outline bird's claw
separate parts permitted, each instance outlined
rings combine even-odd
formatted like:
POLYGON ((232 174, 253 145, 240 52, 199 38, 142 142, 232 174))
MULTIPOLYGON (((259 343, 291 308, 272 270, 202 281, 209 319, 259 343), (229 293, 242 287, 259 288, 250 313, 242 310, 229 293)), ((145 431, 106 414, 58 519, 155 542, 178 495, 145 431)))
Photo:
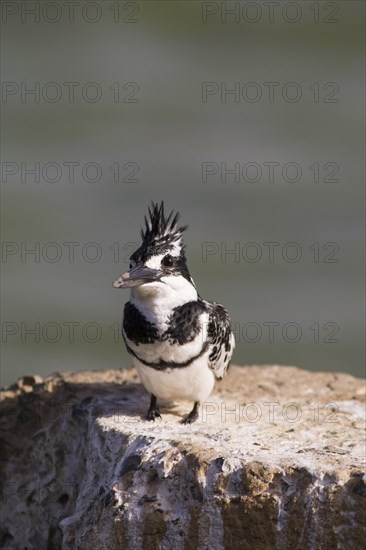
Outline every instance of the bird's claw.
POLYGON ((183 418, 180 422, 181 424, 186 425, 190 424, 194 421, 191 418, 190 419, 188 414, 187 416, 183 418))
POLYGON ((162 418, 160 412, 157 410, 150 410, 152 411, 148 411, 147 420, 151 421, 155 421, 156 418, 162 418))
POLYGON ((194 406, 190 413, 187 415, 181 420, 181 424, 185 425, 190 424, 191 424, 197 420, 199 416, 199 402, 195 402, 194 406))
POLYGON ((198 416, 199 415, 193 415, 189 414, 183 418, 180 422, 181 424, 186 425, 194 423, 197 420, 198 416))

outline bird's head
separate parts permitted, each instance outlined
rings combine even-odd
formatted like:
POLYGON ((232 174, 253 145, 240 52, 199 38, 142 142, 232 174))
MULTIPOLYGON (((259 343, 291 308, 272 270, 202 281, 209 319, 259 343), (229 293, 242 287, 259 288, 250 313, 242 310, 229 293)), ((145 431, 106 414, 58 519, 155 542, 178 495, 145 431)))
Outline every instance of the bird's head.
POLYGON ((133 293, 141 297, 162 294, 173 291, 183 294, 196 293, 193 281, 190 276, 186 263, 185 248, 181 235, 187 226, 178 227, 179 213, 172 212, 166 217, 164 210, 164 203, 152 203, 148 210, 148 215, 145 219, 145 228, 141 229, 142 245, 130 256, 130 269, 118 277, 111 285, 115 288, 133 288, 133 293))

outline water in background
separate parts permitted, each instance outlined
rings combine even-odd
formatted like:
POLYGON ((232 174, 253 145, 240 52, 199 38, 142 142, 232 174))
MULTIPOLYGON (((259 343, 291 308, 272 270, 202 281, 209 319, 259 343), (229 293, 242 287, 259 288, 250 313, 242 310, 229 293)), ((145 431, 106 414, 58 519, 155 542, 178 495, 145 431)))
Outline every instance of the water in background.
POLYGON ((64 10, 39 13, 39 21, 22 12, 3 15, 3 87, 2 202, 2 385, 11 383, 22 374, 126 367, 131 363, 119 335, 119 322, 128 293, 111 289, 111 281, 128 266, 128 256, 139 243, 139 229, 149 201, 164 199, 168 208, 180 209, 183 223, 190 225, 186 238, 190 270, 202 296, 225 304, 230 311, 238 343, 233 360, 236 364, 273 363, 297 365, 306 369, 344 371, 361 377, 364 371, 364 248, 362 227, 364 223, 364 5, 361 1, 283 3, 271 14, 261 3, 231 2, 241 8, 230 17, 221 2, 103 2, 74 13, 74 22, 64 10))

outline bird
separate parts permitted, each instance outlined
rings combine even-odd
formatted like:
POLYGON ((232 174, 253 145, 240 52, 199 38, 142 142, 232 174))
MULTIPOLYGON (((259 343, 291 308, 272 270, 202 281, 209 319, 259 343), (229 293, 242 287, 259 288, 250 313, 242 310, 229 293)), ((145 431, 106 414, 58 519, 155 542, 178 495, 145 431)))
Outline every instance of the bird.
POLYGON ((150 204, 144 219, 145 226, 141 230, 142 245, 130 256, 129 270, 118 277, 111 285, 118 289, 131 289, 129 301, 123 306, 122 335, 128 352, 131 356, 142 383, 151 396, 147 419, 154 421, 161 416, 158 401, 168 402, 185 401, 193 402, 193 409, 180 421, 184 424, 191 424, 199 418, 200 405, 211 395, 216 379, 221 380, 227 372, 235 345, 235 340, 228 311, 221 304, 202 299, 189 272, 185 253, 186 249, 182 235, 188 226, 179 226, 180 213, 173 210, 166 216, 163 201, 150 204))

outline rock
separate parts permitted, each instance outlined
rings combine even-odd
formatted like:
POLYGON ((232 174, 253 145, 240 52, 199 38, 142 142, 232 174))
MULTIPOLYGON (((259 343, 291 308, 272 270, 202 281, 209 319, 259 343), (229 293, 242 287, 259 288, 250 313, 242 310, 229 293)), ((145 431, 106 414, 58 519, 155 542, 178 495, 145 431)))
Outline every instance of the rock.
POLYGON ((337 548, 353 550, 364 547, 366 487, 364 438, 365 434, 364 412, 365 388, 363 381, 345 374, 307 372, 294 367, 253 366, 231 368, 227 377, 217 385, 214 393, 201 409, 199 420, 191 426, 178 423, 192 405, 181 403, 177 407, 162 410, 163 418, 154 423, 144 420, 149 400, 134 370, 54 374, 43 380, 36 376, 22 378, 2 394, 1 437, 1 516, 0 547, 7 549, 158 549, 328 549, 337 548))

